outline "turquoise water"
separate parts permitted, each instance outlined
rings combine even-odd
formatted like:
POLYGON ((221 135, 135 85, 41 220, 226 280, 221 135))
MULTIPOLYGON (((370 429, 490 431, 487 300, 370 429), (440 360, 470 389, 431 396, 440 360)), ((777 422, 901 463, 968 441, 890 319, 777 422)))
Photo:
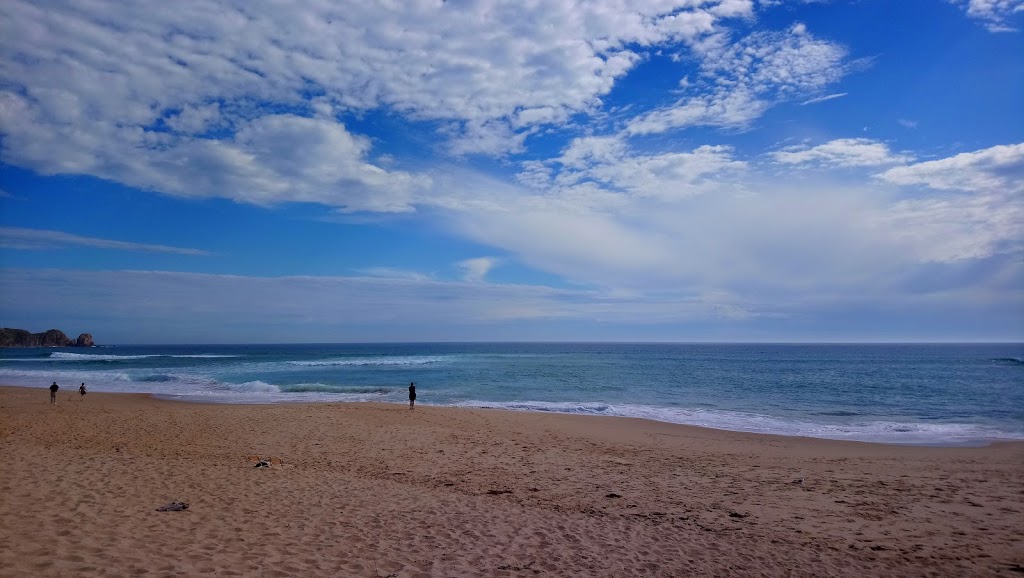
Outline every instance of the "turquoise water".
POLYGON ((326 401, 368 401, 405 403, 408 383, 415 380, 420 404, 636 417, 732 430, 892 443, 941 444, 974 444, 996 439, 1024 439, 1024 344, 903 345, 627 344, 529 343, 459 344, 411 344, 144 346, 113 346, 84 349, 8 349, 0 351, 0 383, 36 387, 42 391, 54 380, 70 391, 84 381, 92 391, 143 392, 174 399, 228 403, 276 403, 326 401))

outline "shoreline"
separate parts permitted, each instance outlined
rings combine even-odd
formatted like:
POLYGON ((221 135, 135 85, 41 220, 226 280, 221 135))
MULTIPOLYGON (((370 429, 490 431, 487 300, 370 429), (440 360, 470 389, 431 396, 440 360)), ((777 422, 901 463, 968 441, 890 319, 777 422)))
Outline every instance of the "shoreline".
POLYGON ((51 408, 45 388, 0 387, 0 448, 13 467, 0 482, 0 575, 182 574, 352 576, 619 576, 739 575, 762 576, 1008 576, 1024 569, 1024 545, 1019 522, 1024 512, 1024 442, 1006 442, 971 448, 911 446, 744 433, 629 418, 463 408, 366 403, 234 405, 177 402, 142 394, 61 392, 51 408), (182 512, 154 511, 173 500, 191 504, 182 512), (254 468, 249 455, 278 460, 271 468, 254 468))
MULTIPOLYGON (((437 405, 419 401, 417 407, 431 407, 456 410, 465 409, 476 409, 502 412, 587 417, 597 419, 619 419, 638 420, 651 423, 711 430, 715 431, 754 435, 775 436, 786 438, 913 447, 964 448, 986 447, 995 444, 1003 444, 1024 443, 1024 438, 990 437, 965 438, 961 441, 905 441, 871 440, 746 430, 661 420, 650 417, 624 415, 564 412, 541 409, 515 409, 497 406, 437 405)), ((175 403, 220 406, 259 406, 340 404, 373 404, 405 406, 405 402, 366 401, 288 400, 272 402, 250 401, 230 401, 224 402, 149 392, 95 392, 114 395, 138 395, 149 396, 153 399, 175 403)), ((13 388, 37 391, 38 387, 2 384, 0 388, 13 388)))
MULTIPOLYGON (((869 441, 783 434, 737 430, 657 420, 652 418, 614 415, 601 415, 538 410, 523 410, 489 406, 458 406, 436 405, 417 401, 416 408, 429 408, 444 412, 481 411, 515 415, 520 414, 543 416, 547 415, 587 421, 598 420, 587 425, 594 427, 601 425, 604 420, 621 421, 625 423, 636 422, 635 427, 658 430, 678 428, 682 431, 693 430, 689 435, 696 436, 696 431, 712 437, 716 434, 773 438, 802 442, 844 445, 848 444, 889 447, 951 449, 980 449, 1004 445, 1018 445, 1024 450, 1024 440, 994 438, 955 444, 869 441)), ((126 397, 136 397, 162 403, 216 407, 242 407, 265 408, 297 406, 334 406, 339 405, 364 406, 377 408, 406 409, 408 404, 401 402, 346 401, 292 401, 265 403, 261 402, 214 402, 195 399, 179 399, 155 393, 133 392, 93 392, 88 394, 99 393, 105 396, 126 397)), ((42 388, 8 385, 0 385, 0 396, 6 388, 35 391, 42 388)), ((72 403, 78 399, 77 390, 73 390, 72 403)))

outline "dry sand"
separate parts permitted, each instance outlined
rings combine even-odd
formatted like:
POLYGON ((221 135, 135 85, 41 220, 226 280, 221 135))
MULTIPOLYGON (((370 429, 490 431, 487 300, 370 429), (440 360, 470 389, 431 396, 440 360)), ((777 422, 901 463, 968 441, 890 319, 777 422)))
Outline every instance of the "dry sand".
POLYGON ((373 404, 239 406, 178 403, 137 395, 59 392, 59 404, 50 406, 46 388, 31 389, 0 387, 0 445, 5 465, 0 481, 0 576, 451 576, 1021 576, 1024 569, 1024 444, 998 444, 982 448, 905 447, 733 433, 640 420, 466 409, 373 404), (247 455, 282 459, 271 468, 254 468, 247 455), (190 504, 186 511, 158 512, 156 508, 176 500, 190 504))

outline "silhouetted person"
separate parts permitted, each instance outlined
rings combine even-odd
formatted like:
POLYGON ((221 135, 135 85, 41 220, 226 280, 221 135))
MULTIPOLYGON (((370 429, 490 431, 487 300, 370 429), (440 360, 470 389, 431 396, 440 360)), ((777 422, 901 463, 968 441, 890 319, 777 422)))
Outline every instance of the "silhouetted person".
POLYGON ((415 382, 411 382, 409 388, 409 403, 410 409, 414 409, 414 404, 416 399, 416 395, 415 382))
POLYGON ((57 392, 59 389, 58 383, 54 382, 49 386, 50 396, 50 403, 55 404, 57 400, 56 399, 57 392))
POLYGON ((84 383, 83 382, 80 386, 79 391, 80 395, 83 400, 85 395, 87 392, 86 387, 84 383))

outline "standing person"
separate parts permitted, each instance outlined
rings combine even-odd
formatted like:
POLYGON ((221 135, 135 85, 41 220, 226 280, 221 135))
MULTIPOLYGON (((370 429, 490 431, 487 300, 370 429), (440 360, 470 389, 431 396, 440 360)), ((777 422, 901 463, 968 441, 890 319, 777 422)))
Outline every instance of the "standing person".
POLYGON ((87 392, 84 382, 80 385, 79 391, 81 398, 84 399, 84 397, 87 392))
POLYGON ((49 387, 50 395, 50 403, 53 404, 57 403, 56 395, 59 388, 58 384, 54 381, 49 387))
POLYGON ((411 381, 409 388, 409 402, 410 410, 414 409, 414 405, 416 398, 416 394, 415 383, 411 381))

